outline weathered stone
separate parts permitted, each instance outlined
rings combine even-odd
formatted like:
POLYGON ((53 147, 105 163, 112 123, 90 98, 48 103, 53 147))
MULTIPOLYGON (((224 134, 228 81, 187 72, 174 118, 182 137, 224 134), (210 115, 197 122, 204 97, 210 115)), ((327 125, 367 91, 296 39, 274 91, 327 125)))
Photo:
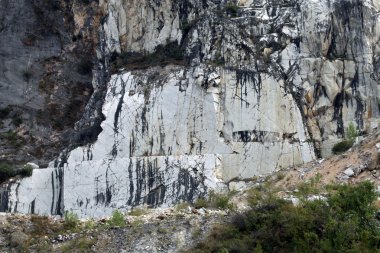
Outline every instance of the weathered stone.
MULTIPOLYGON (((116 207, 123 210, 144 204, 154 207, 172 205, 184 201, 193 201, 207 194, 210 189, 221 190, 226 188, 225 183, 238 179, 242 181, 286 167, 313 161, 319 155, 330 156, 332 144, 344 136, 347 125, 352 122, 361 130, 368 131, 373 119, 379 117, 378 99, 380 94, 378 88, 380 64, 376 60, 380 50, 373 45, 380 33, 380 17, 372 0, 366 0, 361 6, 354 1, 328 0, 317 1, 303 0, 278 1, 275 5, 270 1, 240 1, 241 6, 236 18, 224 8, 225 1, 153 1, 149 0, 129 1, 105 0, 98 2, 105 14, 102 25, 98 53, 99 66, 104 72, 98 72, 93 85, 102 94, 102 87, 108 82, 106 95, 94 94, 85 113, 86 119, 100 118, 103 113, 105 119, 93 134, 76 136, 66 152, 45 170, 40 170, 31 177, 7 185, 6 208, 12 211, 61 214, 66 210, 75 212, 82 216, 108 216, 116 207), (115 74, 107 80, 110 59, 115 74)), ((87 121, 80 121, 77 126, 92 125, 87 121)), ((353 169, 348 174, 353 177, 353 169)))
POLYGON ((349 168, 345 170, 344 169, 343 173, 348 176, 351 177, 355 175, 355 173, 352 168, 349 168))

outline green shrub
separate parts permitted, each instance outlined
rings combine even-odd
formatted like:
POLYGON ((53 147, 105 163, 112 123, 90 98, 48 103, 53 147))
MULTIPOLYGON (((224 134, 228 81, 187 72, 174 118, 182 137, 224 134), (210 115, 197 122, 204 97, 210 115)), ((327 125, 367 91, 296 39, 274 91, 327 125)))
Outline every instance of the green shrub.
POLYGON ((78 226, 79 222, 78 215, 72 212, 70 212, 66 211, 64 215, 64 225, 66 229, 74 229, 78 226))
POLYGON ((354 140, 344 140, 334 145, 332 149, 333 154, 340 154, 348 150, 353 146, 354 140))
POLYGON ((259 188, 255 190, 260 200, 258 205, 252 206, 252 209, 244 213, 237 213, 229 223, 216 226, 206 240, 200 243, 188 252, 380 252, 380 233, 378 223, 375 217, 374 201, 377 197, 374 189, 374 185, 368 182, 364 182, 357 185, 334 185, 326 189, 326 201, 318 200, 311 201, 305 200, 296 206, 290 202, 277 197, 267 197, 273 191, 259 188))
POLYGON ((355 139, 358 135, 358 132, 354 124, 351 121, 345 131, 345 140, 342 141, 334 145, 332 149, 333 154, 340 154, 350 149, 353 145, 355 141, 355 139))
POLYGON ((226 13, 232 17, 237 17, 238 15, 239 7, 235 4, 230 3, 226 5, 225 8, 226 13))
POLYGON ((147 209, 141 208, 136 208, 132 209, 129 213, 129 215, 134 216, 139 216, 143 215, 147 213, 147 209))
POLYGON ((208 207, 208 208, 229 209, 233 209, 233 204, 229 202, 229 201, 231 197, 234 192, 228 193, 217 193, 213 191, 212 190, 209 194, 208 199, 204 198, 205 197, 200 197, 195 201, 194 206, 196 209, 208 207))
POLYGON ((230 195, 225 193, 216 193, 212 191, 211 191, 209 195, 209 207, 223 209, 233 209, 233 205, 229 202, 230 198, 230 195))
POLYGON ((22 123, 23 121, 21 117, 19 116, 17 116, 12 119, 12 123, 14 126, 19 127, 22 123))
POLYGON ((5 133, 3 133, 2 132, 1 137, 6 139, 9 145, 11 145, 16 148, 19 148, 25 144, 25 139, 17 134, 17 133, 11 130, 9 130, 5 133))
POLYGON ((93 250, 91 250, 91 247, 96 243, 95 239, 83 238, 77 238, 79 239, 71 240, 69 241, 64 243, 59 252, 67 253, 78 252, 84 252, 82 253, 89 252, 93 252, 93 250))
POLYGON ((164 46, 162 45, 158 45, 153 53, 149 54, 145 54, 133 52, 124 52, 121 54, 113 53, 110 60, 112 64, 114 69, 117 68, 126 67, 130 69, 138 69, 147 68, 153 66, 163 66, 167 65, 171 63, 180 64, 184 64, 184 50, 176 41, 168 44, 164 46))
POLYGON ((6 107, 1 109, 0 110, 0 119, 5 119, 9 114, 12 110, 13 109, 9 106, 6 107))
POLYGON ((199 198, 195 201, 194 206, 197 209, 204 208, 208 206, 208 202, 205 198, 201 197, 199 198))
POLYGON ((32 176, 33 172, 33 166, 32 166, 28 164, 28 165, 23 166, 21 169, 22 170, 17 171, 19 172, 17 173, 23 177, 28 177, 32 176))
POLYGON ((3 182, 12 177, 16 174, 13 168, 8 163, 2 162, 0 164, 0 182, 3 182))
POLYGON ((31 176, 33 171, 33 167, 30 165, 26 165, 21 168, 22 169, 17 170, 10 165, 10 164, 5 162, 1 162, 0 165, 0 182, 3 182, 9 179, 18 175, 19 175, 22 177, 29 177, 31 176))
POLYGON ((351 121, 346 129, 345 134, 347 140, 353 140, 359 135, 357 129, 353 123, 351 121))
POLYGON ((122 212, 118 210, 114 210, 116 211, 113 211, 112 216, 108 222, 108 225, 114 227, 122 227, 126 225, 126 223, 124 219, 124 216, 122 212))
POLYGON ((190 204, 186 202, 184 202, 177 204, 175 207, 176 211, 179 212, 183 210, 186 210, 189 206, 190 208, 190 204))

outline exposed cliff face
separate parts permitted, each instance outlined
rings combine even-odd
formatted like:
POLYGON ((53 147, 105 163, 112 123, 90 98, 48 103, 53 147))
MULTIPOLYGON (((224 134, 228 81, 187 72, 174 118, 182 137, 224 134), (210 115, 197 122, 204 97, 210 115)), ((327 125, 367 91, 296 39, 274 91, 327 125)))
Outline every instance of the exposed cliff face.
POLYGON ((85 107, 93 92, 92 77, 93 60, 95 55, 95 48, 99 42, 98 30, 100 15, 96 4, 84 4, 80 1, 63 1, 19 0, 15 1, 0 0, 0 126, 0 159, 17 164, 32 161, 42 166, 46 165, 68 145, 71 137, 75 134, 74 125, 82 116, 85 107))
POLYGON ((95 143, 64 153, 56 163, 58 168, 37 172, 30 178, 9 185, 8 210, 30 212, 32 200, 34 213, 62 213, 63 209, 72 210, 82 215, 100 216, 111 213, 114 208, 129 208, 141 204, 168 206, 183 200, 192 201, 212 188, 222 189, 227 185, 231 187, 256 175, 268 173, 277 169, 311 161, 320 155, 329 155, 331 145, 344 135, 344 129, 351 121, 362 131, 369 132, 379 119, 378 93, 379 76, 379 4, 371 1, 316 1, 312 0, 268 1, 240 1, 227 3, 223 1, 112 1, 99 1, 99 6, 105 14, 100 32, 98 51, 99 67, 102 71, 95 82, 96 91, 87 107, 85 120, 78 122, 79 127, 99 120, 102 95, 101 83, 110 71, 114 73, 108 83, 102 111, 105 119, 101 124, 102 130, 95 143), (20 199, 25 193, 29 192, 27 199, 20 199), (32 188, 30 184, 46 186, 32 188), (40 195, 41 187, 45 193, 40 195))

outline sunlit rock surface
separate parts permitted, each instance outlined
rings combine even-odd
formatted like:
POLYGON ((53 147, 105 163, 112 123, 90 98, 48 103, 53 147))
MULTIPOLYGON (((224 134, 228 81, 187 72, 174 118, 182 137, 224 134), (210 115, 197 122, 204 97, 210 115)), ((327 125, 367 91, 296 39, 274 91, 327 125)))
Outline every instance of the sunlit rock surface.
POLYGON ((282 168, 309 162, 319 156, 329 156, 332 144, 344 136, 345 128, 352 122, 362 132, 369 132, 379 124, 379 45, 380 25, 379 4, 375 1, 316 1, 312 0, 266 1, 237 1, 237 5, 226 5, 220 1, 111 1, 98 3, 106 14, 102 30, 105 35, 103 57, 109 56, 115 72, 109 80, 102 110, 105 118, 101 125, 103 130, 93 144, 77 148, 61 156, 49 169, 36 171, 31 178, 9 183, 8 188, 3 195, 2 208, 13 211, 61 214, 64 210, 73 211, 82 216, 100 216, 110 214, 115 208, 126 209, 143 204, 151 206, 169 206, 182 201, 193 201, 212 189, 223 190, 230 181, 241 181, 282 168), (158 59, 163 53, 169 59, 158 59))

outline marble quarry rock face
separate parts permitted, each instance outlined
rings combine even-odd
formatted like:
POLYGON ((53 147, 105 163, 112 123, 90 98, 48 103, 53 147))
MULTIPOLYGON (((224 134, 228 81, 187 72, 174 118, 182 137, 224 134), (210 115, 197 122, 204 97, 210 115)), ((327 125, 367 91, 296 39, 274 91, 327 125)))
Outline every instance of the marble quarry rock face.
POLYGON ((92 96, 86 109, 89 115, 95 115, 96 105, 100 106, 104 119, 100 126, 102 130, 94 142, 67 150, 46 169, 34 170, 32 177, 14 180, 4 185, 1 192, 0 211, 62 215, 66 211, 72 211, 83 217, 98 217, 111 214, 114 209, 126 210, 144 204, 151 207, 170 206, 183 201, 193 201, 213 190, 221 191, 231 188, 231 182, 245 182, 256 176, 266 174, 281 168, 302 164, 331 153, 331 145, 343 138, 348 124, 352 123, 362 132, 369 132, 379 124, 380 44, 380 5, 377 1, 347 0, 284 0, 280 1, 258 0, 225 1, 211 0, 164 1, 104 0, 98 3, 105 15, 99 30, 100 38, 98 53, 99 61, 106 59, 98 73, 112 73, 104 84, 94 81, 95 91, 106 84, 104 96, 92 96))

